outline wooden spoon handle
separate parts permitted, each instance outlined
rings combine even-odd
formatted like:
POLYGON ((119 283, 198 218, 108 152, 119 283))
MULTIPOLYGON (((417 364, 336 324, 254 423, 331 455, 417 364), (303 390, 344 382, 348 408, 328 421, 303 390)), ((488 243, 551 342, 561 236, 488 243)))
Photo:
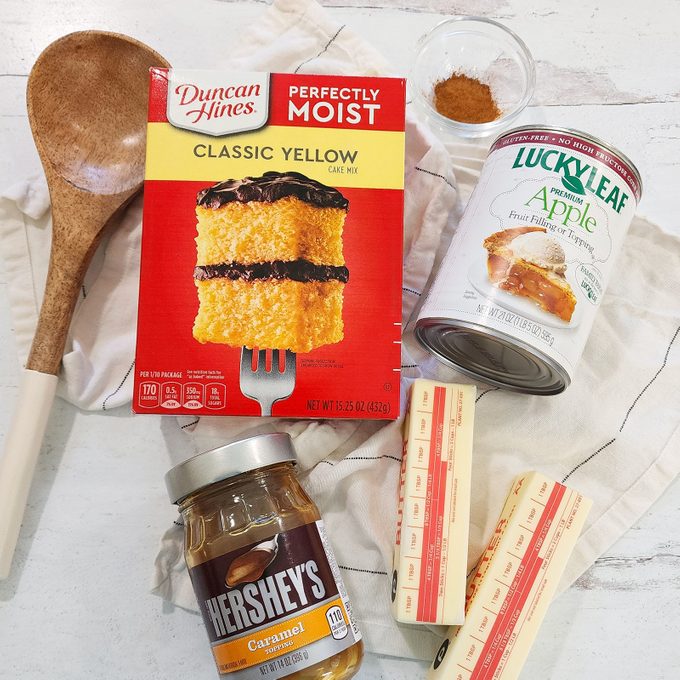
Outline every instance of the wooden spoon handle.
POLYGON ((55 393, 58 380, 58 376, 27 370, 22 375, 19 397, 9 431, 5 437, 3 454, 0 458, 0 580, 7 578, 10 568, 34 471, 55 393))
MULTIPOLYGON (((74 250, 66 252, 62 249, 57 252, 53 247, 43 300, 36 330, 26 365, 26 369, 54 375, 58 374, 74 307, 78 298, 87 267, 91 258, 91 253, 78 253, 79 247, 75 245, 74 250)), ((90 249, 93 254, 98 238, 92 244, 90 249)))
POLYGON ((38 322, 26 368, 31 370, 57 375, 59 370, 72 315, 88 265, 100 239, 103 227, 120 204, 127 200, 128 195, 98 196, 90 195, 74 187, 55 175, 47 164, 45 168, 49 179, 52 208, 52 244, 48 274, 38 322))

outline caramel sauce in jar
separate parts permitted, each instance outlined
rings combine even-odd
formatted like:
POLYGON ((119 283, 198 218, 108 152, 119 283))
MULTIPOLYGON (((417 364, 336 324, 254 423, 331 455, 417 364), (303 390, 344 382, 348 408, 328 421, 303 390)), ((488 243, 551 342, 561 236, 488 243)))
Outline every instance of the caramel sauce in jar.
POLYGON ((262 677, 313 680, 347 680, 357 673, 364 653, 361 635, 353 620, 351 606, 318 509, 301 486, 294 471, 295 455, 289 435, 278 433, 252 437, 203 453, 175 467, 165 477, 171 499, 179 505, 185 525, 185 558, 219 672, 243 680, 262 677))

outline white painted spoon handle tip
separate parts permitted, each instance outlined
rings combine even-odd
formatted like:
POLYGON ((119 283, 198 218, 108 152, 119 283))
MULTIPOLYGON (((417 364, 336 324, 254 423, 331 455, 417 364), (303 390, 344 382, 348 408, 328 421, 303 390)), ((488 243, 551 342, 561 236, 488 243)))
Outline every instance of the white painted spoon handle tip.
POLYGON ((4 448, 0 461, 0 581, 8 577, 28 495, 55 393, 58 380, 57 376, 26 369, 22 375, 18 400, 9 429, 5 437, 4 448))

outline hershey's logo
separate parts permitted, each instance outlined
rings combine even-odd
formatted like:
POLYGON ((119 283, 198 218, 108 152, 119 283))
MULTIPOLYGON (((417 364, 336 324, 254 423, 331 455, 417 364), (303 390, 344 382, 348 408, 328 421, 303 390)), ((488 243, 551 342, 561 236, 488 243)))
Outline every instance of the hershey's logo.
POLYGON ((254 626, 271 621, 319 602, 327 597, 327 589, 320 574, 319 567, 314 559, 286 569, 205 600, 204 605, 215 634, 219 638, 246 630, 254 626))

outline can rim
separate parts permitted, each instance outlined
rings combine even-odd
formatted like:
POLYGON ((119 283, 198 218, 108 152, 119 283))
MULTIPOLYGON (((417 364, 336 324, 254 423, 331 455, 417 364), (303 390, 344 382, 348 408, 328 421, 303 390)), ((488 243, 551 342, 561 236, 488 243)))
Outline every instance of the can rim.
POLYGON ((544 125, 540 124, 532 125, 529 124, 513 128, 505 131, 495 138, 490 147, 491 149, 502 139, 512 134, 533 130, 544 131, 553 131, 566 133, 576 135, 587 141, 600 145, 616 156, 621 161, 629 166, 639 184, 639 190, 640 200, 643 194, 643 181, 639 170, 633 161, 616 147, 596 136, 574 128, 559 126, 544 125))
POLYGON ((298 461, 290 434, 283 432, 275 432, 255 435, 226 443, 220 446, 200 453, 176 465, 165 474, 165 484, 172 504, 179 504, 191 494, 199 490, 226 479, 251 471, 280 463, 298 461))
POLYGON ((463 373, 493 386, 515 392, 545 396, 560 394, 568 388, 571 382, 571 378, 568 372, 550 357, 531 345, 515 337, 485 326, 471 322, 443 317, 426 317, 417 321, 415 329, 415 335, 420 344, 436 358, 446 365, 452 366, 463 373), (518 353, 530 356, 533 360, 537 360, 559 381, 552 387, 547 389, 533 388, 528 384, 512 383, 468 367, 452 358, 444 355, 432 345, 422 331, 427 328, 434 327, 457 329, 474 333, 511 348, 518 353))

